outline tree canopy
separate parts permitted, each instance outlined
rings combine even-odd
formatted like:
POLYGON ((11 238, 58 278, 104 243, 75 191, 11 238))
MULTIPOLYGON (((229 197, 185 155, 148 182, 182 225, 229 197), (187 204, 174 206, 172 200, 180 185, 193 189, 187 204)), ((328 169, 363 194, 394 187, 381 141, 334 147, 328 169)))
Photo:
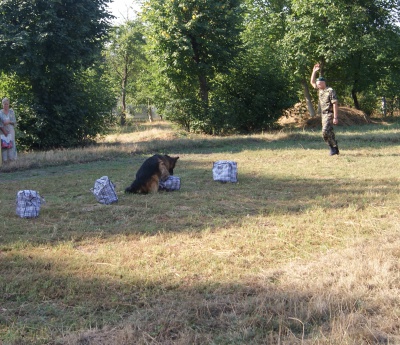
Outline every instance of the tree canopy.
MULTIPOLYGON (((41 0, 23 1, 3 0, 0 4, 0 70, 29 85, 29 91, 32 95, 28 119, 21 113, 20 127, 23 132, 31 132, 30 141, 25 144, 34 147, 55 147, 79 145, 94 135, 90 127, 97 120, 97 128, 102 128, 104 123, 104 114, 100 116, 100 110, 89 106, 91 96, 84 87, 88 68, 93 68, 98 61, 109 26, 110 15, 107 11, 106 5, 112 0, 41 0), (95 110, 99 116, 91 114, 89 122, 88 113, 95 110)), ((108 100, 99 103, 100 107, 107 104, 108 100)))
POLYGON ((196 109, 201 115, 200 122, 207 122, 206 118, 209 106, 211 85, 213 79, 217 73, 226 73, 233 60, 240 50, 240 33, 242 29, 242 12, 240 0, 212 0, 196 1, 190 0, 180 1, 174 0, 166 2, 161 0, 150 0, 145 3, 144 12, 144 20, 149 23, 149 40, 152 45, 154 54, 164 73, 175 90, 177 98, 186 99, 193 105, 198 105, 196 109))
POLYGON ((108 78, 116 88, 115 93, 118 94, 122 108, 120 125, 124 125, 126 120, 126 101, 128 94, 131 101, 138 99, 139 88, 144 86, 138 86, 141 74, 146 73, 146 66, 147 60, 145 50, 146 43, 144 31, 145 31, 142 21, 136 20, 127 20, 124 24, 112 28, 110 34, 106 48, 104 51, 105 63, 107 70, 108 78))
POLYGON ((336 90, 342 103, 370 112, 377 108, 377 101, 386 96, 388 105, 395 106, 400 88, 400 62, 398 54, 400 43, 399 8, 398 0, 359 0, 350 2, 323 0, 146 0, 140 16, 117 27, 111 27, 107 4, 112 0, 39 0, 25 1, 3 0, 0 4, 0 71, 2 75, 0 90, 6 90, 20 115, 21 143, 30 148, 70 147, 89 143, 98 133, 104 133, 112 122, 111 109, 119 96, 124 114, 128 102, 154 104, 164 117, 179 124, 187 130, 214 134, 261 130, 271 127, 283 111, 299 99, 306 99, 310 114, 314 113, 315 95, 309 91, 309 77, 314 63, 319 62, 324 66, 321 71, 336 90))

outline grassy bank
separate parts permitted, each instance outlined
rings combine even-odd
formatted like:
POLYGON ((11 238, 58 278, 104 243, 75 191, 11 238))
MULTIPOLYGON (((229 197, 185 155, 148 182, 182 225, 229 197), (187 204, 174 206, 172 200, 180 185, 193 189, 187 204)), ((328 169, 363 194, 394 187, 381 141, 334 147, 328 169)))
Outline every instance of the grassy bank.
POLYGON ((4 344, 342 344, 399 344, 400 293, 399 176, 398 170, 400 125, 395 123, 337 128, 341 156, 330 157, 318 130, 290 130, 247 136, 211 137, 185 134, 164 123, 137 126, 127 131, 120 131, 100 140, 98 145, 86 149, 20 154, 17 163, 2 167, 0 174, 0 204, 0 337, 4 344), (142 161, 154 152, 180 156, 175 172, 182 180, 181 191, 152 195, 125 195, 122 190, 131 183, 142 161), (15 214, 15 195, 21 189, 36 189, 46 200, 37 219, 20 219, 15 214), (96 179, 106 174, 115 184, 119 199, 118 203, 106 206, 97 203, 90 191, 96 179), (212 180, 212 163, 220 158, 238 162, 239 184, 220 184, 212 180))

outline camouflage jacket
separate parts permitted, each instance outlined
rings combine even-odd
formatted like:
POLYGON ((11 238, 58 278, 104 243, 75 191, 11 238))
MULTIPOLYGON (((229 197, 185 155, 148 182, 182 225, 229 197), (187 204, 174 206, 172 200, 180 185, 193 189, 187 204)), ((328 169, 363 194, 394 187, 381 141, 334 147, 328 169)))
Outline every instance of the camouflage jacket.
POLYGON ((336 94, 336 93, 331 87, 327 87, 323 90, 319 90, 319 107, 321 111, 322 114, 333 113, 333 104, 337 102, 338 100, 336 94))

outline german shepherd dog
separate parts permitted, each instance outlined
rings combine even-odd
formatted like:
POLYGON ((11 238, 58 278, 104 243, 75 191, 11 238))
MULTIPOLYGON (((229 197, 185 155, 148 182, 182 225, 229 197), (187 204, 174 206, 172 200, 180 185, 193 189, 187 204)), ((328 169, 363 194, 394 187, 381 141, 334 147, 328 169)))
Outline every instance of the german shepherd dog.
POLYGON ((136 178, 130 186, 125 189, 125 193, 140 193, 144 194, 157 192, 159 188, 159 184, 160 178, 163 182, 171 175, 173 175, 173 170, 179 157, 171 157, 167 155, 159 155, 157 154, 145 160, 141 167, 139 169, 136 174, 136 178))

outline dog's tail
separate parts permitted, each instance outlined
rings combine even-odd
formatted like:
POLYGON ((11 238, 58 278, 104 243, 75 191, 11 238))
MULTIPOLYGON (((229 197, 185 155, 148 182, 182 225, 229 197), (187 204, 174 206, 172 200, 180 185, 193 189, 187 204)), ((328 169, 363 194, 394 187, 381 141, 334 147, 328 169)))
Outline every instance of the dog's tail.
POLYGON ((134 180, 132 184, 128 187, 125 189, 125 193, 139 193, 140 189, 140 186, 137 182, 137 180, 134 180))

